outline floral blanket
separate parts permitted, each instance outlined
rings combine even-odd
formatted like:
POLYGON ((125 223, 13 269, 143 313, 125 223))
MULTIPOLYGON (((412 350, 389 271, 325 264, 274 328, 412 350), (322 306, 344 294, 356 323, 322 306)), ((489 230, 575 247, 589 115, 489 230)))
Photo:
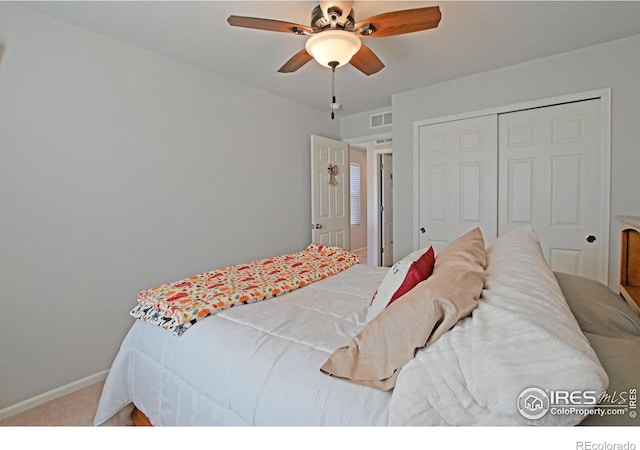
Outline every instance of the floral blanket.
POLYGON ((138 305, 129 313, 134 317, 162 327, 179 336, 200 319, 224 309, 240 304, 246 304, 268 299, 291 291, 338 273, 360 262, 358 256, 339 247, 329 247, 313 243, 301 252, 278 256, 248 263, 221 268, 174 282, 153 287, 140 292, 137 297, 138 305))

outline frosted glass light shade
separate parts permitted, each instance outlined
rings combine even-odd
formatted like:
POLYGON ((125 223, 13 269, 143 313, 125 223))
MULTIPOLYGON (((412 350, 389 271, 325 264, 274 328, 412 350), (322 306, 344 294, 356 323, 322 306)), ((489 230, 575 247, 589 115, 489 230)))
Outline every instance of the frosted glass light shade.
POLYGON ((330 68, 329 62, 338 61, 338 67, 342 66, 348 63, 353 56, 358 52, 361 46, 360 40, 357 36, 350 32, 342 30, 327 30, 311 36, 307 41, 305 47, 308 53, 320 64, 330 68))

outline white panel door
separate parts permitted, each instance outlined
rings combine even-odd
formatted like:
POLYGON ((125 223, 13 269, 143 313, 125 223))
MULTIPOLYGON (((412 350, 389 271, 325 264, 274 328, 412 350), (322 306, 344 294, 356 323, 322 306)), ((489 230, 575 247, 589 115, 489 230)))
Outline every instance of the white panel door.
POLYGON ((380 154, 381 166, 380 174, 381 178, 381 196, 380 194, 381 202, 382 246, 381 253, 381 261, 383 266, 390 267, 393 263, 393 177, 392 154, 380 154))
POLYGON ((501 187, 499 199, 499 234, 521 226, 531 226, 538 235, 546 258, 553 270, 581 275, 607 283, 608 273, 608 201, 609 189, 605 182, 602 167, 607 167, 602 137, 600 99, 595 99, 520 111, 499 115, 499 183, 501 187))
POLYGON ((421 248, 432 245, 436 252, 457 237, 476 227, 480 227, 487 242, 497 236, 497 115, 489 115, 466 119, 420 126, 418 131, 419 147, 419 185, 418 189, 419 219, 419 244, 421 248))
POLYGON ((342 247, 350 251, 350 212, 349 169, 349 144, 319 136, 311 135, 311 152, 312 196, 311 200, 312 214, 312 241, 322 245, 342 247))

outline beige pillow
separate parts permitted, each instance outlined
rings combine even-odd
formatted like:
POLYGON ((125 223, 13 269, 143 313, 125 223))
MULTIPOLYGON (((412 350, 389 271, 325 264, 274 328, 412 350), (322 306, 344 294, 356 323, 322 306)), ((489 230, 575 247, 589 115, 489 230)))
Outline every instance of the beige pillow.
POLYGON ((439 269, 454 267, 461 268, 465 268, 472 271, 484 271, 487 262, 486 257, 485 244, 481 230, 479 228, 475 228, 451 242, 444 248, 440 252, 436 257, 434 265, 434 273, 439 269))
POLYGON ((417 350, 433 342, 463 318, 469 315, 476 306, 484 285, 484 268, 486 261, 484 241, 480 229, 475 229, 452 242, 437 256, 433 274, 390 305, 363 328, 353 339, 349 345, 336 350, 320 369, 324 373, 387 391, 394 387, 396 378, 401 368, 414 357, 417 350), (438 266, 438 258, 442 259, 438 266))

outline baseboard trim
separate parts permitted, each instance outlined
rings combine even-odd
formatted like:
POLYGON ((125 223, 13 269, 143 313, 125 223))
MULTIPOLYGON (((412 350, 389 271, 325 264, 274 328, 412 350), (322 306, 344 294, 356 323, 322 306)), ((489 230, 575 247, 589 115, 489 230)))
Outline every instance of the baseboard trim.
POLYGON ((108 369, 75 381, 31 398, 20 402, 0 410, 0 420, 10 417, 50 401, 71 393, 88 386, 105 380, 109 371, 108 369))

